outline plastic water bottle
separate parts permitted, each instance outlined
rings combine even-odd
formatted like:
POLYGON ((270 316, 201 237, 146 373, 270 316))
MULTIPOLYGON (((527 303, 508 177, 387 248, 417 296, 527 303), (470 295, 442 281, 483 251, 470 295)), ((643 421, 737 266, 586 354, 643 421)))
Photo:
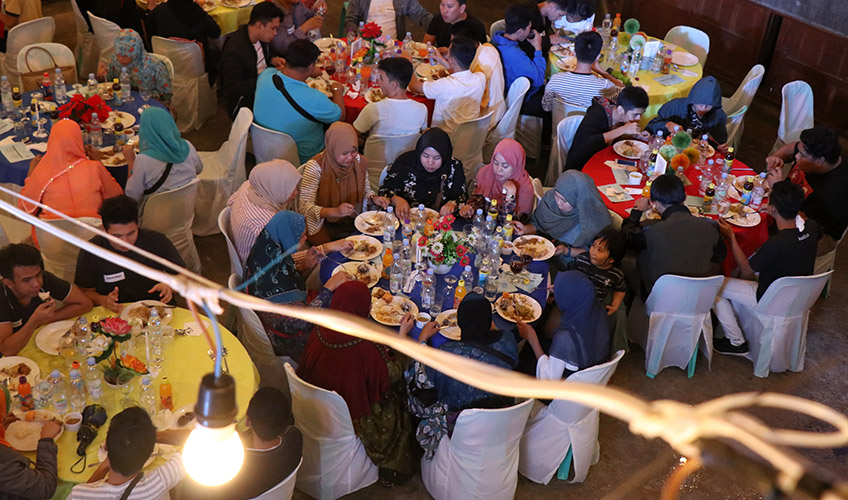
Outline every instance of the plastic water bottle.
POLYGON ((601 33, 604 43, 606 47, 609 42, 611 29, 612 25, 612 21, 609 13, 607 13, 602 23, 601 29, 601 33))
POLYGON ((437 64, 435 56, 435 48, 433 47, 431 42, 427 42, 427 52, 429 61, 431 66, 436 66, 437 64))
POLYGON ((492 271, 491 260, 488 256, 483 258, 481 265, 479 269, 478 274, 477 286, 484 287, 492 271))
POLYGON ((51 398, 55 411, 60 414, 67 413, 69 404, 66 388, 60 372, 58 369, 54 369, 51 373, 51 377, 50 381, 51 387, 51 398))
POLYGON ((8 114, 12 112, 14 108, 12 96, 12 90, 11 85, 5 75, 0 78, 0 99, 2 102, 3 111, 8 114))
POLYGON ((389 273, 390 279, 390 290, 392 294, 397 294, 401 291, 403 279, 403 274, 400 261, 400 255, 396 252, 393 256, 393 263, 389 273))
POLYGON ((758 180, 756 181, 755 186, 752 192, 750 205, 753 209, 758 211, 762 206, 765 190, 764 186, 766 182, 766 172, 761 172, 758 180))
POLYGON ((483 210, 480 208, 478 208, 473 218, 472 224, 473 228, 477 229, 481 234, 485 228, 485 220, 483 216, 483 210))
POLYGON ((58 105, 61 105, 67 102, 67 90, 66 86, 65 81, 62 74, 61 68, 56 68, 54 76, 54 91, 55 99, 58 105))
POLYGON ((421 296, 421 310, 429 310, 432 304, 434 294, 433 294, 435 282, 434 270, 431 267, 427 272, 422 281, 421 296))
POLYGON ((79 412, 85 407, 86 399, 86 392, 84 380, 78 369, 71 369, 69 376, 69 385, 68 389, 70 405, 71 410, 79 412))
POLYGON ((126 66, 121 68, 120 82, 121 92, 121 96, 123 100, 130 100, 131 96, 131 83, 130 76, 128 72, 126 66))
POLYGON ((101 374, 96 365, 95 359, 93 357, 89 357, 87 361, 87 366, 85 376, 85 385, 89 396, 94 403, 99 402, 103 394, 102 379, 101 374))
POLYGON ((664 132, 660 129, 652 139, 649 146, 651 150, 659 150, 664 144, 664 132))
POLYGON ((87 98, 97 94, 97 88, 98 84, 94 73, 89 73, 87 83, 86 90, 87 98))
POLYGON ((156 398, 155 391, 152 385, 152 378, 148 375, 144 375, 141 380, 141 393, 139 401, 140 407, 146 411, 150 416, 151 418, 155 416, 157 412, 156 407, 156 398))
POLYGON ((411 55, 415 54, 414 53, 414 47, 415 47, 411 32, 406 32, 406 35, 403 41, 403 51, 411 55))
POLYGON ((363 31, 363 30, 365 23, 364 21, 360 21, 358 26, 358 30, 357 33, 358 37, 362 37, 363 31))
POLYGON ((102 129, 101 124, 97 115, 93 113, 88 127, 89 131, 89 139, 92 147, 97 148, 102 147, 102 129))
POLYGON ((496 226, 496 222, 495 221, 491 215, 487 215, 486 217, 485 228, 485 234, 492 234, 494 231, 496 226))
POLYGON ((385 245, 385 248, 391 248, 392 242, 393 242, 396 230, 395 227, 395 223, 394 210, 392 206, 387 207, 387 216, 385 217, 383 229, 383 241, 385 245))
POLYGON ((709 138, 708 134, 703 134, 699 142, 698 148, 700 157, 706 159, 708 155, 709 147, 709 138))
POLYGON ((474 288, 474 282, 475 278, 470 265, 466 265, 459 279, 465 282, 467 288, 474 288))
POLYGON ((411 272, 412 264, 412 251, 410 246, 410 242, 408 238, 404 238, 402 242, 402 246, 400 262, 401 267, 403 275, 406 276, 411 272))

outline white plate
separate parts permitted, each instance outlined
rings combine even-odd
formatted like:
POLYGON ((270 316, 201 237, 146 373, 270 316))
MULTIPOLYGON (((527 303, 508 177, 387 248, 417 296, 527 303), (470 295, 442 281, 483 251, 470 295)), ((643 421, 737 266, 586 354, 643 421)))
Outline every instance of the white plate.
POLYGON ((217 8, 217 3, 213 1, 209 1, 205 3, 201 5, 201 6, 206 13, 210 12, 217 8))
MULTIPOLYGON (((40 437, 41 429, 43 426, 43 422, 53 419, 61 422, 59 415, 53 411, 40 409, 42 410, 30 410, 39 415, 38 419, 30 422, 24 420, 25 412, 15 413, 20 420, 12 423, 6 429, 5 438, 14 449, 24 452, 31 451, 36 451, 40 437), (19 427, 32 427, 31 431, 21 439, 16 436, 16 432, 19 427)), ((64 431, 64 425, 60 425, 60 432, 54 437, 54 441, 58 441, 64 431)))
POLYGON ((526 241, 535 241, 543 243, 546 251, 542 256, 534 258, 534 261, 543 261, 549 259, 554 256, 556 249, 552 242, 540 236, 534 235, 525 235, 527 236, 522 236, 516 239, 513 243, 514 252, 518 255, 522 255, 521 250, 519 247, 519 243, 526 241))
POLYGON ((48 324, 41 328, 36 335, 36 346, 45 353, 55 355, 59 355, 59 347, 60 339, 71 327, 77 321, 75 320, 63 320, 48 324))
MULTIPOLYGON (((0 358, 0 370, 12 367, 20 363, 26 364, 30 369, 30 374, 26 376, 29 383, 33 388, 36 384, 36 381, 40 373, 40 369, 34 360, 20 356, 8 356, 0 358)), ((17 389, 17 380, 8 384, 9 390, 11 395, 14 396, 18 394, 17 389)), ((0 381, 6 379, 5 375, 0 375, 0 381)))
POLYGON ((219 2, 221 6, 232 8, 241 8, 249 6, 251 4, 251 0, 243 0, 236 2, 234 1, 228 4, 222 3, 224 2, 219 2))
POLYGON ((98 149, 103 153, 111 155, 111 156, 102 158, 101 163, 108 168, 109 167, 120 167, 128 164, 124 157, 123 152, 114 153, 113 147, 109 146, 98 149))
POLYGON ((372 103, 379 102, 387 98, 382 94, 382 90, 378 88, 369 88, 363 95, 365 99, 368 103, 372 103))
POLYGON ((551 47, 550 51, 560 58, 569 57, 574 57, 573 46, 572 42, 567 44, 558 44, 551 47))
POLYGON ((145 300, 128 304, 121 312, 120 318, 130 323, 129 311, 138 306, 144 306, 151 307, 156 306, 163 307, 165 312, 160 318, 160 325, 164 326, 170 323, 173 315, 171 308, 167 305, 159 301, 151 300, 145 300))
POLYGON ((341 252, 343 256, 351 260, 358 261, 367 261, 377 257, 383 252, 383 244, 373 237, 365 235, 353 235, 346 238, 346 240, 354 243, 354 245, 361 241, 366 241, 375 247, 374 251, 370 253, 360 252, 355 252, 352 250, 349 252, 341 252))
MULTIPOLYGON (((746 176, 748 175, 734 176, 730 176, 734 187, 740 194, 744 192, 744 182, 747 177, 753 177, 756 182, 758 176, 756 175, 746 176)), ((764 189, 764 194, 768 194, 770 189, 767 183, 762 185, 764 189)))
POLYGON ((365 262, 354 261, 348 262, 339 265, 333 270, 332 275, 334 275, 341 271, 346 271, 357 280, 357 275, 356 273, 359 266, 365 266, 368 268, 369 278, 369 282, 365 284, 370 288, 376 285, 380 278, 380 271, 370 264, 365 262))
POLYGON ((729 223, 741 227, 753 227, 759 224, 762 220, 761 215, 749 207, 744 207, 744 210, 747 215, 743 218, 735 217, 730 216, 730 213, 722 218, 729 223))
POLYGON ((556 62, 556 67, 562 71, 569 72, 573 71, 576 67, 577 62, 577 58, 574 56, 569 56, 558 59, 556 62))
MULTIPOLYGON (((712 146, 708 144, 707 147, 707 157, 705 161, 711 158, 715 155, 715 150, 712 146)), ((700 144, 700 140, 697 138, 693 138, 693 140, 690 147, 694 148, 699 151, 700 144)))
POLYGON ((170 423, 168 428, 173 429, 180 429, 192 427, 196 424, 197 421, 196 418, 192 419, 184 425, 179 425, 179 418, 186 414, 190 412, 195 413, 195 404, 189 404, 176 409, 172 414, 172 419, 170 423))
POLYGON ((696 55, 683 51, 674 51, 672 54, 672 63, 676 64, 680 66, 691 66, 696 65, 699 61, 696 55))
MULTIPOLYGON (((426 222, 427 219, 431 219, 435 222, 439 220, 440 216, 439 212, 435 210, 425 207, 424 210, 424 221, 426 222)), ((415 217, 415 218, 419 217, 419 212, 418 207, 410 208, 410 213, 411 217, 415 217)))
POLYGON ((434 79, 433 75, 441 71, 448 71, 440 64, 436 64, 435 66, 425 63, 421 63, 415 70, 416 74, 423 79, 430 80, 434 79))
POLYGON ((307 80, 308 86, 313 89, 317 90, 321 92, 329 97, 333 96, 330 86, 329 82, 323 78, 311 78, 307 80))
POLYGON ((124 130, 134 125, 137 119, 131 114, 126 112, 120 111, 112 111, 107 119, 103 123, 103 128, 112 129, 116 121, 118 120, 122 123, 124 130))
MULTIPOLYGON (((441 326, 439 333, 446 338, 452 340, 461 340, 461 332, 459 326, 441 326)), ((443 312, 437 316, 435 320, 437 324, 442 325, 442 322, 445 321, 450 314, 457 315, 457 309, 450 309, 443 312)))
POLYGON ((313 43, 323 52, 329 52, 331 48, 336 47, 338 42, 341 42, 344 46, 348 46, 346 40, 337 38, 326 37, 317 39, 313 43))
POLYGON ((639 160, 644 153, 650 148, 646 143, 634 140, 625 140, 614 143, 613 149, 616 153, 625 158, 635 160, 639 160), (634 149, 638 149, 639 151, 638 155, 627 155, 625 149, 626 145, 634 149))
MULTIPOLYGON (((355 220, 355 226, 361 233, 372 236, 383 236, 383 222, 375 220, 378 213, 384 214, 378 217, 382 218, 388 216, 388 212, 368 211, 357 216, 355 220)), ((399 227, 399 222, 396 216, 392 215, 395 223, 395 228, 399 227)))
POLYGON ((414 46, 413 47, 413 53, 410 55, 415 59, 422 59, 427 57, 426 54, 427 45, 422 42, 413 42, 414 46), (425 51, 425 55, 423 57, 421 54, 421 50, 425 51))
MULTIPOLYGON (((542 313, 542 307, 535 299, 528 295, 516 293, 505 294, 511 296, 519 296, 526 299, 526 304, 533 308, 533 318, 523 321, 526 323, 531 323, 539 318, 542 313)), ((500 296, 495 303, 495 308, 498 314, 504 319, 510 322, 517 322, 505 315, 501 308, 502 301, 504 300, 503 296, 500 296)))
MULTIPOLYGON (((383 299, 376 300, 372 298, 372 306, 370 314, 373 319, 379 323, 388 326, 399 326, 401 322, 400 320, 396 321, 392 320, 382 320, 378 318, 376 312, 378 307, 383 307, 389 305, 383 299)), ((392 305, 398 306, 404 303, 408 304, 409 308, 408 312, 412 314, 413 317, 417 316, 418 312, 418 307, 408 298, 395 295, 392 301, 392 305)))

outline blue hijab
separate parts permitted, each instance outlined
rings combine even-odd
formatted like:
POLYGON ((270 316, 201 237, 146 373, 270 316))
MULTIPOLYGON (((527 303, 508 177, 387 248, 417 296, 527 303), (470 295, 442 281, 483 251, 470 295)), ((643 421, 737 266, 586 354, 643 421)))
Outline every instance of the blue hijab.
POLYGON ((566 271, 558 274, 555 280, 554 291, 556 304, 562 314, 560 324, 554 335, 549 355, 584 369, 608 360, 611 340, 606 312, 595 298, 595 288, 591 281, 580 271, 566 271))
MULTIPOLYGON (((263 269, 281 254, 296 249, 301 237, 306 229, 305 219, 303 215, 290 211, 284 210, 277 213, 267 224, 254 243, 245 265, 245 281, 263 269)), ((305 280, 301 273, 296 269, 292 256, 288 255, 278 264, 259 276, 253 284, 248 287, 248 291, 251 295, 281 304, 305 301, 307 294, 305 280)))
POLYGON ((175 164, 182 163, 188 157, 190 150, 188 142, 182 138, 174 119, 169 112, 162 108, 150 107, 142 113, 140 121, 140 153, 151 157, 162 162, 175 164))

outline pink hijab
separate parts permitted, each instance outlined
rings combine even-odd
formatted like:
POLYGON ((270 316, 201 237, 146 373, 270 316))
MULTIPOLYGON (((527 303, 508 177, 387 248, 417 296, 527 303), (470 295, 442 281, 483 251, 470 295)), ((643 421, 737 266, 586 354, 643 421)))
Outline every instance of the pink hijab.
MULTIPOLYGON (((520 214, 528 214, 532 212, 534 198, 532 181, 525 168, 525 152, 521 144, 512 139, 504 139, 499 142, 494 151, 493 156, 500 154, 508 164, 513 167, 513 172, 510 178, 517 185, 516 200, 516 212, 520 214)), ((489 163, 478 172, 476 178, 477 184, 474 194, 478 194, 490 199, 494 198, 501 204, 505 201, 502 192, 504 183, 498 180, 495 174, 493 164, 489 163)))

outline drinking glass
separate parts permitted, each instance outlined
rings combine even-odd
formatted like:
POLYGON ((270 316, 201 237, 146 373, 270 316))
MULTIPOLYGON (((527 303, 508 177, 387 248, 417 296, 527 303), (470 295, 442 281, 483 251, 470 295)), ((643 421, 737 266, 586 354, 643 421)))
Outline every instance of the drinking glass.
POLYGON ((14 136, 17 141, 22 141, 26 136, 26 124, 22 121, 16 121, 14 125, 14 136))
POLYGON ((133 388, 134 375, 125 371, 121 371, 116 378, 116 382, 120 389, 123 397, 120 402, 122 408, 125 409, 133 406, 137 406, 136 402, 132 398, 131 396, 133 388))
POLYGON ((437 317, 442 311, 442 305, 445 298, 442 294, 436 293, 431 305, 429 312, 432 318, 437 317))
POLYGON ((142 84, 139 88, 139 92, 142 100, 145 101, 143 105, 139 107, 139 114, 151 106, 147 103, 152 96, 151 90, 146 84, 142 83, 142 84))
POLYGON ((458 281, 457 277, 453 275, 446 275, 444 278, 445 285, 444 290, 444 294, 449 297, 452 297, 454 294, 456 285, 458 281))
POLYGON ((485 284, 485 296, 490 302, 494 302, 497 298, 498 286, 498 281, 496 277, 490 275, 487 280, 485 284))

